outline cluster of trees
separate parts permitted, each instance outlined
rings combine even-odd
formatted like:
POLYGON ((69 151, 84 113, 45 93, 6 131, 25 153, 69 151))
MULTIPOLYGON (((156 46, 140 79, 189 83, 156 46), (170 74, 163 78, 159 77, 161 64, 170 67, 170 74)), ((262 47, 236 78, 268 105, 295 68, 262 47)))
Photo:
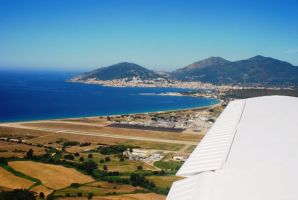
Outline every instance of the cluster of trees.
POLYGON ((111 145, 109 146, 103 146, 99 147, 99 151, 100 153, 105 155, 116 154, 122 153, 128 149, 129 147, 130 149, 130 146, 122 145, 111 145))
POLYGON ((0 165, 7 165, 8 164, 6 159, 1 157, 0 158, 0 165))
POLYGON ((90 146, 92 144, 89 142, 83 142, 85 143, 80 143, 81 148, 82 147, 86 146, 90 146))
POLYGON ((70 160, 74 160, 75 157, 71 154, 66 154, 65 156, 64 154, 64 159, 70 160))
MULTIPOLYGON (((36 193, 30 191, 25 189, 17 189, 10 191, 6 191, 0 192, 0 200, 36 200, 37 196, 36 197, 36 193)), ((44 195, 42 192, 42 196, 41 194, 40 199, 44 199, 44 195)))
MULTIPOLYGON (((66 193, 65 196, 66 197, 77 197, 75 196, 80 197, 82 197, 84 195, 80 192, 79 192, 75 195, 71 195, 70 193, 66 193)), ((91 191, 89 194, 88 192, 87 199, 90 200, 93 198, 94 195, 91 191)))
POLYGON ((130 175, 130 179, 131 185, 136 186, 140 186, 146 188, 150 190, 152 190, 156 187, 154 183, 145 178, 146 177, 142 174, 133 173, 130 175))
MULTIPOLYGON (((52 149, 48 150, 46 154, 40 155, 34 155, 34 151, 31 149, 27 151, 25 155, 25 159, 29 159, 30 160, 42 162, 46 163, 59 164, 63 163, 63 160, 61 160, 62 152, 58 151, 54 149, 52 149), (53 153, 54 153, 55 151, 55 156, 50 155, 53 153)), ((66 157, 68 157, 67 155, 66 157)))
POLYGON ((98 164, 92 160, 86 160, 88 161, 84 161, 80 166, 79 164, 79 169, 80 169, 86 172, 90 175, 93 175, 93 171, 97 169, 98 168, 98 164))
POLYGON ((145 178, 147 177, 143 174, 132 173, 130 176, 130 184, 134 186, 140 186, 156 193, 163 194, 168 194, 169 190, 169 188, 162 188, 156 187, 156 185, 152 182, 145 178))
POLYGON ((80 144, 80 142, 76 141, 66 141, 62 144, 65 146, 76 146, 80 144))

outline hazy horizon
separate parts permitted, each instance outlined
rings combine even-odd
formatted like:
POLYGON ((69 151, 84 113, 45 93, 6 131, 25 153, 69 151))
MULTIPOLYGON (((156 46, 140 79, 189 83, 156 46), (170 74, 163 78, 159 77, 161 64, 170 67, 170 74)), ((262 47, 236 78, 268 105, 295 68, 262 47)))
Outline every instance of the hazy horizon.
POLYGON ((42 1, 32 0, 25 1, 19 0, 0 0, 0 68, 79 71, 86 71, 126 61, 136 63, 149 69, 163 71, 171 71, 211 56, 219 56, 232 61, 245 59, 258 55, 275 58, 298 66, 298 15, 297 11, 298 2, 294 0, 276 1, 263 0, 257 1, 224 1, 220 0, 202 1, 187 0, 189 1, 173 0, 169 1, 147 0, 138 1, 134 0, 78 0, 74 1, 62 0, 46 0, 42 1))
MULTIPOLYGON (((105 66, 86 67, 70 68, 65 68, 61 66, 60 67, 42 66, 38 67, 22 66, 0 66, 0 70, 9 71, 17 71, 26 72, 30 71, 35 72, 33 71, 40 72, 59 72, 76 73, 80 73, 89 71, 97 69, 103 67, 108 67, 115 64, 119 64, 117 63, 112 63, 105 66)), ((154 69, 146 66, 140 65, 150 70, 165 72, 171 72, 176 70, 180 68, 186 67, 186 65, 184 66, 179 67, 166 70, 158 69, 154 69)), ((219 57, 223 58, 223 57, 219 56, 208 56, 210 57, 203 58, 199 60, 192 62, 188 63, 191 64, 198 61, 212 57, 219 57)), ((255 56, 250 56, 252 57, 247 58, 239 59, 241 60, 245 60, 253 57, 255 56)), ((233 62, 239 60, 231 60, 224 58, 229 61, 233 62)), ((127 61, 123 61, 119 63, 125 62, 129 62, 127 61)), ((263 56, 266 57, 270 57, 268 56, 263 56)), ((136 64, 140 64, 138 63, 133 63, 136 64)), ((286 62, 288 61, 282 60, 286 62)), ((259 55, 254 55, 257 56, 259 55)))

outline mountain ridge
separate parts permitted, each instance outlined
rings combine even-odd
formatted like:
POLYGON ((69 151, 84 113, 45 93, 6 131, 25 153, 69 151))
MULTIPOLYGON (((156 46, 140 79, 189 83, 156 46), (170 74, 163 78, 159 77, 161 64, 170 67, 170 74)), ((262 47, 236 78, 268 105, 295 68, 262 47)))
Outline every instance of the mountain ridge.
POLYGON ((171 77, 178 80, 185 81, 195 81, 208 82, 216 84, 251 84, 274 85, 281 85, 285 84, 292 85, 290 84, 298 85, 298 67, 291 64, 287 62, 278 60, 270 57, 266 57, 259 55, 247 59, 231 62, 227 62, 221 65, 217 64, 205 67, 201 67, 195 68, 189 71, 177 70, 171 73, 171 77))
POLYGON ((94 79, 103 80, 124 79, 131 79, 134 77, 138 77, 141 79, 153 79, 160 76, 158 73, 151 70, 149 70, 137 64, 128 62, 122 62, 106 67, 99 68, 83 74, 79 75, 81 80, 94 79))
POLYGON ((236 61, 229 61, 220 57, 211 57, 198 61, 169 73, 162 73, 154 71, 133 63, 125 62, 118 63, 107 67, 103 67, 77 76, 77 79, 84 81, 90 79, 103 80, 126 79, 138 78, 144 80, 151 80, 160 78, 165 79, 169 79, 183 81, 198 81, 206 83, 221 84, 243 84, 248 85, 252 84, 261 85, 298 85, 298 67, 287 62, 272 58, 259 55, 250 58, 236 61))

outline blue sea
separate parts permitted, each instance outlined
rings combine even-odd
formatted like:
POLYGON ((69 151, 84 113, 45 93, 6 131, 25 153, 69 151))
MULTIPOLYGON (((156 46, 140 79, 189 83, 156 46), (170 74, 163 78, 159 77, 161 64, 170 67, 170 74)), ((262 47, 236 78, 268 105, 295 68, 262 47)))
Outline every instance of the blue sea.
POLYGON ((48 119, 109 115, 151 112, 207 106, 219 102, 215 99, 174 96, 140 95, 144 93, 162 93, 167 92, 190 91, 190 89, 164 88, 125 88, 105 87, 97 85, 91 85, 76 83, 69 83, 65 81, 73 75, 73 73, 67 72, 56 72, 0 71, 0 122, 9 122, 48 119))

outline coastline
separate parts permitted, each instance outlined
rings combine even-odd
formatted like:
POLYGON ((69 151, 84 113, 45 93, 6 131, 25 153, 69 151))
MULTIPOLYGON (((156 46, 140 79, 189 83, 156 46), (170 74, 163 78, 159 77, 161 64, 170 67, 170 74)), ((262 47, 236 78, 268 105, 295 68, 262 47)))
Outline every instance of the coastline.
POLYGON ((73 120, 77 119, 88 118, 92 119, 93 118, 104 117, 108 117, 108 116, 112 117, 124 115, 131 115, 150 114, 155 114, 175 112, 193 110, 199 110, 208 108, 213 107, 220 106, 223 101, 223 100, 211 98, 207 98, 210 99, 215 100, 218 102, 205 106, 193 107, 189 108, 173 109, 168 110, 152 111, 144 112, 124 113, 119 114, 101 115, 85 115, 74 117, 62 117, 52 118, 36 119, 20 120, 4 121, 0 121, 0 126, 1 124, 18 123, 38 122, 39 122, 55 120, 73 120))

